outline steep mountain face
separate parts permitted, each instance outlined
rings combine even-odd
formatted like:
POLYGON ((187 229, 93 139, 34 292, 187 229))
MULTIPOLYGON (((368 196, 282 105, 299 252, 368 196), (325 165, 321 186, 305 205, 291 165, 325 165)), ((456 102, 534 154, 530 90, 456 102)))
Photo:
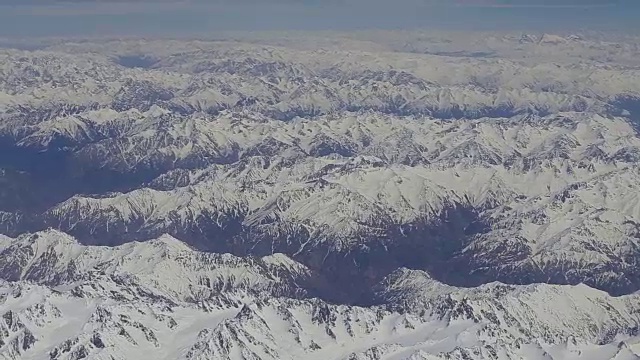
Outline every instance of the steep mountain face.
POLYGON ((0 49, 0 225, 1 290, 0 355, 5 358, 116 359, 147 357, 174 359, 561 359, 633 359, 638 357, 639 224, 640 140, 637 131, 640 96, 638 39, 590 36, 486 34, 462 39, 457 34, 386 33, 344 34, 334 38, 262 37, 220 41, 122 40, 105 42, 50 40, 32 51, 0 49))

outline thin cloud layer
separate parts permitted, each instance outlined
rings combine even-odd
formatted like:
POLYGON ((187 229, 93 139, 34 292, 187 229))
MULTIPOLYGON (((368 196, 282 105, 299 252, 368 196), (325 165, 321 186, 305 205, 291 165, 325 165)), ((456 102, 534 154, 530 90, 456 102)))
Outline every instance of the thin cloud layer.
POLYGON ((392 5, 396 6, 407 5, 466 6, 480 7, 485 6, 492 7, 497 6, 512 7, 582 7, 628 5, 632 4, 632 0, 394 0, 279 0, 4 0, 1 5, 55 5, 106 4, 184 4, 188 5, 201 4, 215 5, 220 4, 230 5, 253 4, 281 4, 310 5, 361 4, 371 4, 371 3, 392 5))
POLYGON ((621 1, 617 0, 454 0, 451 2, 459 6, 472 6, 505 7, 543 7, 547 8, 562 7, 573 7, 577 8, 582 7, 601 7, 616 6, 621 4, 621 1))
POLYGON ((264 30, 342 30, 378 28, 389 29, 433 28, 463 30, 499 30, 503 29, 536 30, 571 28, 611 28, 615 30, 640 27, 636 19, 640 14, 640 1, 630 0, 380 0, 106 0, 77 0, 72 2, 49 0, 4 0, 0 6, 0 36, 111 34, 142 35, 166 35, 205 34, 221 30, 259 31, 264 30))
POLYGON ((442 7, 451 7, 528 8, 561 8, 626 7, 633 8, 634 0, 4 0, 0 6, 19 7, 37 7, 41 9, 66 8, 64 9, 82 8, 90 10, 85 6, 89 5, 93 6, 93 11, 122 12, 127 10, 136 11, 140 9, 151 10, 150 6, 162 8, 167 8, 197 6, 228 7, 254 5, 278 5, 323 7, 360 6, 364 9, 371 7, 405 8, 431 6, 442 7))

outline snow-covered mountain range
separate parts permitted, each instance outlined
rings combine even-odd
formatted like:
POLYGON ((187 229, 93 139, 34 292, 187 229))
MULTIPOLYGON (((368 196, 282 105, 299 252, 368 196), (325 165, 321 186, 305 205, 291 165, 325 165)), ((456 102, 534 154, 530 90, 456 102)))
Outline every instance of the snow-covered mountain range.
POLYGON ((358 359, 639 359, 640 219, 640 138, 636 130, 640 115, 640 40, 630 37, 596 34, 478 34, 385 32, 381 33, 236 35, 220 40, 46 40, 34 50, 0 49, 0 233, 0 356, 9 359, 358 359))
POLYGON ((84 246, 66 234, 51 230, 3 240, 2 258, 16 260, 3 266, 0 357, 7 359, 120 359, 143 358, 170 359, 365 359, 539 359, 562 358, 585 359, 637 359, 640 307, 636 294, 616 298, 587 286, 529 285, 513 286, 489 284, 471 290, 441 284, 419 270, 398 269, 375 287, 377 298, 388 305, 367 307, 329 304, 317 298, 299 297, 306 291, 299 287, 312 272, 281 253, 249 260, 227 255, 199 253, 169 235, 141 243, 133 243, 114 247, 84 246))

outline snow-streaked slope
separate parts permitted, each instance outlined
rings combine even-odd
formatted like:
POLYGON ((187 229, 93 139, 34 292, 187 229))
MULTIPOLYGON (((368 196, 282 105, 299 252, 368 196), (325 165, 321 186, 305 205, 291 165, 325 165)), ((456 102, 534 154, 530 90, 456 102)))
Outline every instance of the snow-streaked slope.
MULTIPOLYGON (((0 283, 0 357, 7 359, 39 359, 44 357, 56 359, 126 359, 139 358, 176 359, 349 359, 549 359, 637 359, 638 295, 614 298, 601 291, 584 286, 557 286, 545 285, 513 286, 492 284, 470 289, 457 288, 439 283, 420 271, 400 269, 376 286, 376 295, 389 306, 362 307, 328 304, 319 299, 282 297, 264 292, 238 291, 239 286, 213 287, 207 297, 193 298, 193 289, 186 286, 166 286, 191 280, 185 274, 212 256, 198 253, 176 239, 164 237, 147 243, 109 249, 102 247, 80 245, 67 235, 50 231, 16 239, 4 239, 2 258, 28 264, 25 269, 39 268, 45 274, 59 274, 61 266, 75 260, 74 277, 43 278, 41 286, 25 279, 0 283), (31 259, 23 260, 27 247, 36 251, 31 259), (162 278, 154 282, 149 266, 162 278), (176 259, 189 260, 188 264, 175 265, 176 259), (53 256, 67 246, 63 256, 53 256), (173 271, 160 271, 171 266, 173 271)), ((293 275, 301 268, 283 255, 273 255, 250 264, 246 261, 219 261, 206 274, 234 274, 242 262, 254 278, 273 276, 273 265, 282 273, 288 269, 293 275)), ((5 279, 14 276, 3 269, 0 275, 5 279)))
POLYGON ((117 276, 124 274, 134 276, 137 281, 175 300, 185 300, 185 296, 194 301, 201 299, 205 300, 222 292, 242 296, 249 294, 264 296, 274 296, 287 295, 291 297, 302 296, 313 289, 314 274, 304 266, 281 254, 275 254, 261 258, 239 258, 232 255, 197 252, 182 242, 168 235, 144 242, 134 242, 116 247, 91 247, 79 244, 72 236, 53 230, 31 234, 26 234, 14 240, 3 239, 0 255, 4 260, 0 266, 3 279, 14 281, 27 281, 55 286, 79 280, 92 272, 117 276))

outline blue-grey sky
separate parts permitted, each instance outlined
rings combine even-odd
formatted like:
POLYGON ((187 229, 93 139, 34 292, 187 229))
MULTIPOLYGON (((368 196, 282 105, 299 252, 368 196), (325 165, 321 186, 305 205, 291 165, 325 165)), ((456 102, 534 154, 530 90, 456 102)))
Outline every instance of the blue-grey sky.
POLYGON ((342 30, 372 28, 425 28, 494 30, 499 29, 524 30, 568 30, 573 29, 631 31, 640 32, 640 0, 234 0, 122 0, 111 2, 100 0, 77 0, 70 2, 51 0, 2 0, 0 7, 0 36, 117 35, 200 35, 222 30, 278 30, 289 29, 312 30, 342 30))

